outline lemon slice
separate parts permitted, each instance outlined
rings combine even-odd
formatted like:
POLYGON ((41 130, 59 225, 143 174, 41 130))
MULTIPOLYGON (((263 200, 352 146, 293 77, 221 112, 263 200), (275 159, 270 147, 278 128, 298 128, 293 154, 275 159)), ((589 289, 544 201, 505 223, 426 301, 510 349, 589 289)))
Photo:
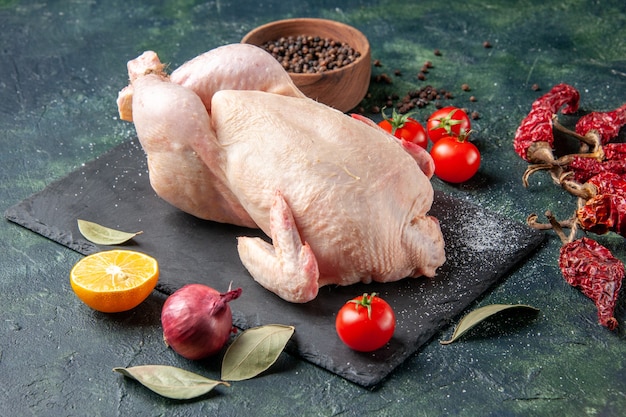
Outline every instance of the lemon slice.
POLYGON ((96 310, 109 313, 127 311, 137 306, 146 299, 156 286, 159 275, 158 261, 147 255, 136 251, 115 249, 92 254, 85 257, 75 264, 70 273, 70 281, 72 288, 78 297, 87 305, 96 310))

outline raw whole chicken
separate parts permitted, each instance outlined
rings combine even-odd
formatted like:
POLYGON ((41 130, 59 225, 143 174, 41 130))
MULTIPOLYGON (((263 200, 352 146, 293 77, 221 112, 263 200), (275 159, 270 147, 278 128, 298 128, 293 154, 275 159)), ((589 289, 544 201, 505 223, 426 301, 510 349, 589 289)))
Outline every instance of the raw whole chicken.
POLYGON ((434 166, 429 154, 421 147, 397 140, 367 119, 359 120, 305 97, 292 82, 288 74, 274 58, 260 48, 245 44, 232 44, 213 49, 182 65, 168 76, 156 53, 149 51, 128 63, 130 84, 119 93, 117 104, 121 119, 134 122, 138 137, 147 156, 151 185, 159 196, 178 208, 203 219, 262 229, 271 239, 271 244, 260 238, 238 237, 238 250, 242 263, 258 283, 287 301, 302 303, 315 298, 321 285, 347 285, 359 282, 391 282, 407 277, 433 276, 445 260, 444 244, 438 221, 427 214, 433 202, 433 189, 430 182, 434 166))

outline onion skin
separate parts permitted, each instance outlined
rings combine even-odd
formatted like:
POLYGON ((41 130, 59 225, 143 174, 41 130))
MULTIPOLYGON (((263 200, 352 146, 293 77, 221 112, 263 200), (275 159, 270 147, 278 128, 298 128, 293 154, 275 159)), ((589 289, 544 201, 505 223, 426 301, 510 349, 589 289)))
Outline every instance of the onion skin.
POLYGON ((200 284, 188 284, 171 294, 164 304, 161 314, 164 340, 166 344, 183 357, 192 360, 202 359, 214 355, 220 351, 228 341, 232 328, 232 313, 228 303, 241 295, 241 288, 222 293, 210 287, 200 284))

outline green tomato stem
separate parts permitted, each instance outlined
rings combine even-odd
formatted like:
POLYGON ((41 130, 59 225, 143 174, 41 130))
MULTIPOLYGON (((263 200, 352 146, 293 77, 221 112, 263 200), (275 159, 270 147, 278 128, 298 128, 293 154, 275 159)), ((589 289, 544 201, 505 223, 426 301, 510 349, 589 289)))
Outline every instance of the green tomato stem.
POLYGON ((359 307, 363 307, 367 309, 368 315, 368 319, 371 319, 371 312, 372 302, 373 298, 377 295, 375 292, 370 295, 366 293, 364 293, 360 300, 354 299, 347 302, 354 303, 355 305, 355 309, 358 311, 359 307))
POLYGON ((381 114, 384 120, 389 122, 392 128, 391 135, 395 135, 396 130, 405 126, 409 119, 415 112, 412 112, 404 114, 400 114, 396 112, 395 108, 392 109, 392 114, 389 118, 385 112, 386 107, 382 107, 381 114))
POLYGON ((462 123, 462 121, 453 119, 451 118, 458 109, 453 109, 455 110, 450 111, 446 116, 435 120, 439 121, 438 125, 429 130, 434 130, 442 128, 446 131, 448 135, 452 135, 452 126, 462 123))

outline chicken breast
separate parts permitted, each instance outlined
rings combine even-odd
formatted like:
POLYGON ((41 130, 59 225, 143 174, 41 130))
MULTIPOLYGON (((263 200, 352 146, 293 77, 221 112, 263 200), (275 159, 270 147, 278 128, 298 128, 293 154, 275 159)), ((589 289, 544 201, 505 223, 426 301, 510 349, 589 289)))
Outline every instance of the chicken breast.
POLYGON ((271 244, 260 238, 239 237, 238 248, 241 261, 257 282, 287 301, 306 302, 316 298, 319 287, 330 284, 349 285, 358 282, 389 282, 408 277, 433 276, 445 260, 444 244, 438 221, 427 214, 433 202, 433 191, 430 181, 434 165, 425 149, 396 139, 368 120, 358 120, 303 96, 280 65, 260 48, 242 44, 232 44, 212 50, 183 65, 168 77, 152 54, 147 53, 129 63, 130 85, 119 93, 118 107, 135 125, 139 139, 147 155, 152 186, 160 196, 175 206, 201 218, 262 229, 271 239, 271 244))

